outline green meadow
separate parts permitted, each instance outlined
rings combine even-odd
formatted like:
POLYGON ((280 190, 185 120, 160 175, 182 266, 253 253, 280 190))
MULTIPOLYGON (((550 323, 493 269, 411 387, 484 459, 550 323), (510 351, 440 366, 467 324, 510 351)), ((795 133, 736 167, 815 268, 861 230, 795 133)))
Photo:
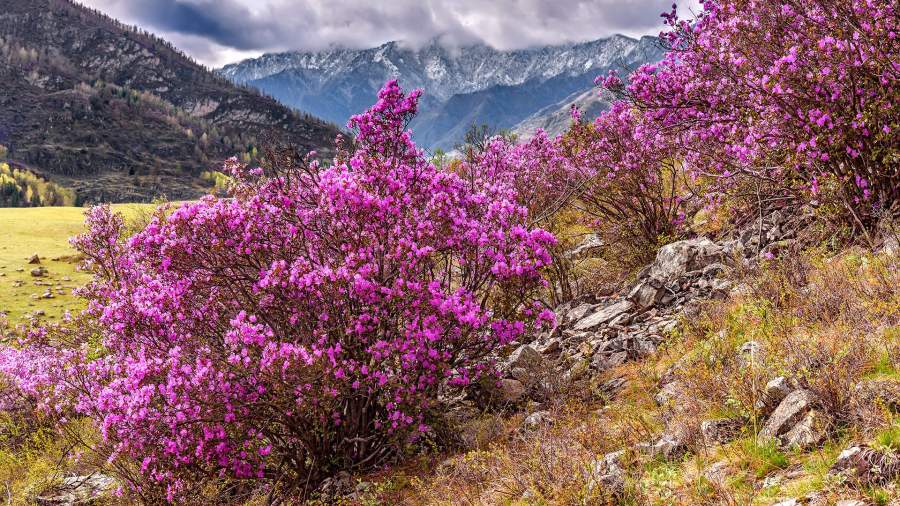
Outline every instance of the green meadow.
MULTIPOLYGON (((72 293, 73 289, 83 284, 89 279, 89 275, 79 270, 75 252, 69 243, 69 238, 84 231, 84 208, 68 207, 39 207, 35 208, 0 208, 0 323, 4 313, 11 327, 33 318, 49 321, 58 320, 66 310, 78 310, 82 304, 72 293), (46 268, 46 275, 38 277, 32 275, 32 270, 40 267, 46 268), (34 255, 38 255, 41 264, 29 264, 29 259, 34 255)), ((129 219, 136 219, 152 211, 153 206, 148 204, 125 204, 112 207, 129 219)))

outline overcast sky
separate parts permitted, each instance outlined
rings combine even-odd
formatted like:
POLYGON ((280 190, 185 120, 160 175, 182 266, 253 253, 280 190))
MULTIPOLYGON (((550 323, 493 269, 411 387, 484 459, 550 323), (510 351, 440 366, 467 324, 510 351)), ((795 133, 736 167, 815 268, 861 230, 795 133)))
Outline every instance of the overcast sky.
MULTIPOLYGON (((169 40, 203 63, 218 66, 269 52, 289 50, 314 50, 334 45, 356 48, 373 47, 392 40, 403 40, 415 46, 437 37, 447 45, 463 45, 475 42, 483 42, 501 50, 594 39, 618 33, 633 36, 658 33, 662 27, 660 13, 670 8, 672 0, 391 0, 387 1, 367 0, 80 0, 86 5, 97 8, 129 24, 136 24, 169 40)), ((678 0, 681 13, 697 9, 698 0, 678 0)))

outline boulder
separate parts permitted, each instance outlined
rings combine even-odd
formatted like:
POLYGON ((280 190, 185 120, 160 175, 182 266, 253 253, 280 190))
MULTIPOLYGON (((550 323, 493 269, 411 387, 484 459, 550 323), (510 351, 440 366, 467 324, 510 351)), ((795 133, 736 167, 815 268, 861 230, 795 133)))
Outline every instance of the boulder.
POLYGON ((809 410, 798 423, 782 436, 783 445, 794 448, 807 449, 819 444, 824 439, 829 422, 826 416, 816 410, 809 410))
POLYGON ((759 434, 759 439, 764 440, 773 439, 787 432, 797 424, 812 407, 816 400, 815 395, 811 391, 803 389, 798 389, 787 395, 781 402, 766 422, 759 434))
POLYGON ((765 387, 764 392, 767 402, 774 406, 776 406, 793 391, 793 388, 790 381, 781 375, 768 382, 765 387))
POLYGON ((522 345, 511 354, 506 361, 502 369, 504 373, 521 382, 525 385, 531 385, 543 375, 547 374, 548 366, 547 362, 539 352, 529 345, 522 345))
POLYGON ((622 465, 622 458, 624 454, 624 449, 620 451, 609 453, 600 458, 593 461, 589 467, 590 473, 587 486, 589 494, 598 488, 603 491, 613 496, 621 494, 624 490, 625 484, 625 472, 622 465))
POLYGON ((102 473, 97 473, 86 476, 67 476, 56 486, 34 498, 35 502, 40 505, 51 505, 66 506, 98 503, 102 497, 110 492, 115 485, 115 479, 102 473))
POLYGON ((674 402, 685 395, 684 385, 680 381, 676 380, 663 385, 663 386, 655 397, 656 403, 661 406, 674 402))
POLYGON ((551 425, 554 421, 549 412, 547 411, 537 411, 527 416, 523 421, 521 427, 526 430, 536 430, 543 426, 551 425))
POLYGON ((900 477, 900 457, 895 452, 886 450, 879 450, 863 445, 849 447, 841 452, 828 473, 840 475, 858 484, 878 485, 892 481, 900 477))
POLYGON ((649 277, 666 284, 677 280, 689 272, 701 270, 713 263, 720 261, 723 257, 723 252, 722 248, 707 238, 698 238, 674 242, 664 246, 658 251, 656 259, 649 272, 649 277))
POLYGON ((48 273, 47 269, 42 266, 31 270, 30 273, 32 277, 45 277, 48 273))
POLYGON ((573 329, 577 331, 592 330, 610 321, 620 315, 633 309, 635 304, 628 300, 621 300, 589 315, 579 320, 574 324, 573 329))
POLYGON ((36 264, 40 264, 41 262, 40 258, 38 254, 34 254, 28 259, 28 263, 33 265, 36 264))

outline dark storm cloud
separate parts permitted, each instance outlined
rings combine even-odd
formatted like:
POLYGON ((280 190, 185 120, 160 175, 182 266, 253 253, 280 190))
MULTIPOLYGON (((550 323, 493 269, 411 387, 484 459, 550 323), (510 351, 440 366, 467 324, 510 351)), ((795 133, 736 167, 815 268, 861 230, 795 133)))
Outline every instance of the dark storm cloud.
MULTIPOLYGON (((437 37, 449 45, 463 45, 474 42, 483 42, 499 49, 509 49, 592 39, 619 33, 630 35, 655 34, 661 28, 660 13, 668 9, 672 0, 395 0, 380 2, 369 0, 82 0, 87 3, 129 23, 137 24, 169 38, 203 61, 212 62, 242 54, 295 49, 312 50, 334 45, 350 47, 371 47, 390 40, 404 40, 415 46, 437 37)), ((695 7, 697 0, 679 0, 680 6, 695 7)))

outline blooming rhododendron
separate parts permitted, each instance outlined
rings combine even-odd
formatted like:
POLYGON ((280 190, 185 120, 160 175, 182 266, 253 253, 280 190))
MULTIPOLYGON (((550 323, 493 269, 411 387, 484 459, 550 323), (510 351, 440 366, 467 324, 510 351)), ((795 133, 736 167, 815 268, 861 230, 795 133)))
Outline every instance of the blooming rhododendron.
POLYGON ((818 191, 819 180, 829 178, 839 182, 846 206, 865 213, 875 206, 891 206, 900 191, 900 131, 900 14, 896 0, 702 0, 703 10, 695 21, 680 20, 673 12, 664 16, 673 29, 663 37, 671 49, 661 63, 641 66, 626 85, 613 74, 602 81, 604 85, 627 95, 632 103, 685 147, 685 165, 693 174, 713 176, 727 190, 735 176, 747 175, 765 180, 769 186, 801 186, 818 191))
POLYGON ((290 484, 316 483, 338 469, 359 470, 382 464, 425 429, 441 385, 469 383, 485 369, 487 354, 519 337, 550 315, 533 310, 534 295, 544 284, 539 271, 551 261, 546 249, 555 242, 551 234, 528 226, 526 209, 517 203, 511 184, 475 184, 428 164, 403 127, 416 111, 419 92, 404 95, 395 81, 387 83, 371 110, 350 120, 350 127, 357 129, 356 151, 339 155, 340 163, 324 169, 312 161, 268 177, 230 161, 227 165, 236 180, 232 199, 206 198, 157 215, 144 230, 124 241, 122 221, 103 206, 88 213, 90 232, 73 241, 97 275, 84 292, 90 303, 87 314, 96 320, 103 345, 92 354, 85 344, 64 354, 50 352, 52 345, 34 335, 22 349, 6 348, 0 364, 28 392, 53 398, 51 409, 64 405, 96 420, 118 454, 137 460, 144 475, 167 487, 169 499, 177 498, 196 477, 224 475, 240 478, 271 478, 288 471, 290 484), (44 358, 34 366, 27 363, 36 354, 44 358))

